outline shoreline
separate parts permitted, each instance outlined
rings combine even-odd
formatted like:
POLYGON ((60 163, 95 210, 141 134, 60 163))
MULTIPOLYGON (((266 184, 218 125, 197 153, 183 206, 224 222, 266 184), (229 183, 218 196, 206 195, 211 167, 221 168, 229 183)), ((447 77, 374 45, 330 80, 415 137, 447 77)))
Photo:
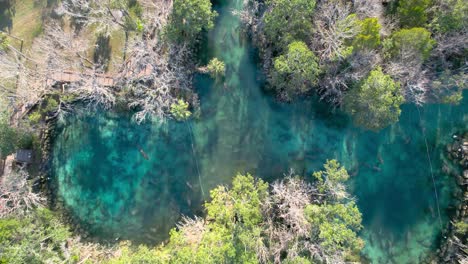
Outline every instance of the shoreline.
POLYGON ((441 242, 434 259, 439 263, 463 263, 464 259, 467 255, 465 242, 466 240, 466 233, 461 233, 456 230, 455 223, 463 222, 468 223, 468 132, 464 132, 459 134, 454 134, 452 143, 447 144, 446 151, 449 160, 456 170, 451 170, 447 167, 447 172, 452 176, 456 177, 456 182, 458 189, 454 190, 454 194, 459 203, 456 206, 455 211, 450 218, 448 225, 450 226, 441 233, 441 242))

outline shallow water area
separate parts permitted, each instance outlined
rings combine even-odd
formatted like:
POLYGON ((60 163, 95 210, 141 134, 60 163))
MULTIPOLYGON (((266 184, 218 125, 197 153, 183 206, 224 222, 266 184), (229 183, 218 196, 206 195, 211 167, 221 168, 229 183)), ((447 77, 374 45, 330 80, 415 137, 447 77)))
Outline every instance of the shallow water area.
POLYGON ((202 201, 208 197, 209 190, 220 184, 228 184, 236 173, 249 172, 270 181, 280 178, 291 169, 307 178, 328 159, 338 159, 353 175, 349 185, 363 215, 364 230, 362 234, 366 241, 365 255, 374 263, 418 263, 420 258, 434 250, 442 226, 446 225, 448 209, 455 202, 450 192, 454 187, 454 180, 442 172, 444 143, 450 141, 452 133, 468 127, 467 98, 459 106, 428 105, 420 109, 413 105, 404 105, 399 123, 377 133, 364 131, 353 126, 348 117, 338 111, 334 112, 325 104, 314 99, 299 100, 293 104, 282 104, 263 92, 259 80, 259 71, 254 62, 255 52, 242 34, 239 21, 230 11, 242 8, 242 0, 230 1, 218 8, 219 16, 215 29, 210 35, 207 48, 209 57, 218 57, 227 64, 225 83, 215 82, 204 76, 196 76, 196 87, 200 95, 201 109, 200 117, 186 122, 169 121, 163 124, 134 125, 129 114, 109 112, 96 112, 77 118, 71 118, 66 126, 60 129, 53 148, 53 170, 58 189, 57 194, 71 214, 95 237, 157 242, 167 238, 169 230, 182 215, 202 214, 202 201), (438 207, 436 202, 434 185, 438 195, 438 207))

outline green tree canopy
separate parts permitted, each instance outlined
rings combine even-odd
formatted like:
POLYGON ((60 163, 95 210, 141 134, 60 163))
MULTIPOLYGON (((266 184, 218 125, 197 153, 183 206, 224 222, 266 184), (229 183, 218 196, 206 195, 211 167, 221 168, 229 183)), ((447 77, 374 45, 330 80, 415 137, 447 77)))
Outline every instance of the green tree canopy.
POLYGON ((7 116, 0 113, 0 159, 4 159, 8 155, 14 153, 17 148, 28 148, 32 146, 32 135, 23 129, 15 128, 11 127, 8 122, 7 116))
POLYGON ((256 258, 255 245, 260 239, 260 224, 262 220, 261 206, 267 196, 268 185, 261 180, 254 179, 250 174, 245 175, 238 175, 234 178, 231 190, 221 185, 210 192, 211 200, 204 205, 207 211, 206 223, 200 219, 186 221, 178 230, 171 230, 170 242, 166 249, 171 257, 170 263, 257 263, 256 258))
POLYGON ((67 240, 71 235, 68 230, 58 219, 53 213, 46 209, 38 209, 28 216, 23 218, 0 219, 0 263, 61 263, 65 261, 63 249, 67 240))
POLYGON ((306 41, 312 33, 312 16, 314 12, 316 2, 313 0, 268 0, 267 3, 269 8, 264 18, 265 26, 264 31, 270 43, 279 50, 287 47, 287 45, 296 40, 306 41))
POLYGON ((399 116, 401 111, 400 106, 404 101, 400 88, 400 84, 393 81, 391 77, 383 73, 380 67, 370 72, 369 76, 357 87, 349 92, 345 98, 345 110, 352 115, 357 125, 373 130, 378 130, 398 121, 399 116))
POLYGON ((347 258, 356 258, 364 245, 363 240, 358 237, 357 233, 362 227, 362 216, 355 202, 349 199, 344 182, 348 180, 349 176, 347 170, 343 167, 335 160, 328 160, 324 166, 325 170, 314 172, 314 176, 318 181, 317 186, 320 193, 325 194, 325 199, 323 203, 317 204, 311 204, 306 207, 305 213, 312 226, 312 238, 318 240, 319 242, 329 254, 335 254, 338 252, 345 252, 347 258))
POLYGON ((435 43, 435 41, 431 39, 431 33, 427 30, 423 28, 413 28, 409 29, 402 29, 392 34, 390 38, 384 41, 384 49, 387 57, 394 58, 401 58, 405 59, 410 58, 420 58, 423 60, 427 59, 430 55, 430 53, 435 43))
POLYGON ((344 251, 351 255, 359 254, 364 245, 363 240, 358 237, 357 233, 362 227, 362 216, 354 201, 345 203, 316 205, 316 204, 309 205, 306 209, 306 214, 313 227, 313 232, 317 235, 321 245, 331 254, 337 251, 344 251))
POLYGON ((381 26, 379 23, 377 18, 367 18, 359 22, 360 28, 360 32, 355 37, 353 43, 353 47, 355 50, 370 49, 374 49, 378 47, 381 43, 380 36, 380 32, 381 26))
POLYGON ((427 13, 429 8, 431 4, 431 0, 399 0, 398 3, 397 13, 400 20, 400 24, 404 27, 408 28, 413 27, 423 27, 427 22, 427 13))
POLYGON ((437 0, 436 3, 436 8, 435 14, 433 20, 431 24, 435 31, 438 31, 443 33, 454 32, 468 27, 468 4, 463 0, 437 0))
POLYGON ((212 5, 210 0, 174 0, 172 12, 167 30, 170 38, 176 41, 190 41, 197 37, 202 30, 210 30, 214 25, 214 20, 217 15, 216 11, 212 11, 212 5))
POLYGON ((274 59, 274 67, 271 74, 271 83, 280 93, 284 93, 287 98, 291 98, 295 94, 307 92, 312 86, 317 84, 318 78, 320 71, 317 58, 314 53, 310 50, 304 42, 297 41, 290 44, 286 53, 274 59))
POLYGON ((222 61, 216 58, 213 58, 209 63, 206 68, 206 69, 212 78, 218 79, 224 77, 225 73, 225 63, 222 61))
POLYGON ((180 99, 171 105, 171 107, 170 112, 175 119, 179 121, 183 121, 187 119, 191 116, 191 112, 188 110, 189 104, 182 99, 180 99))

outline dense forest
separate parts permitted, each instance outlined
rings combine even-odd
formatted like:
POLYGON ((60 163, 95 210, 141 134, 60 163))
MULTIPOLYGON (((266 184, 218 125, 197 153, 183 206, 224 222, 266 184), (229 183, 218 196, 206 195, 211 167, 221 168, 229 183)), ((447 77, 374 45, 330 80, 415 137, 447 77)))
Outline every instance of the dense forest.
MULTIPOLYGON (((196 156, 194 129, 189 120, 203 120, 203 102, 195 84, 205 77, 226 93, 243 86, 228 79, 230 75, 241 74, 232 66, 240 63, 206 55, 209 49, 215 49, 210 41, 221 15, 216 9, 230 1, 214 0, 0 0, 0 263, 372 263, 362 251, 365 246, 363 217, 354 195, 349 190, 349 180, 360 171, 345 167, 333 156, 311 174, 306 171, 282 171, 280 179, 269 181, 273 175, 252 175, 248 172, 230 176, 232 180, 210 190, 203 190, 198 161, 196 165, 203 202, 201 214, 177 215, 166 240, 151 244, 125 240, 105 241, 83 234, 63 216, 71 213, 60 206, 61 199, 53 189, 51 162, 56 127, 66 127, 71 119, 99 112, 129 113, 134 125, 176 123, 189 130, 191 155, 196 156), (21 162, 18 150, 31 150, 32 160, 21 162)), ((262 91, 282 104, 291 105, 314 97, 332 113, 340 112, 349 117, 355 127, 377 133, 398 123, 404 104, 416 106, 417 112, 426 105, 441 104, 461 105, 466 129, 466 110, 463 106, 463 91, 467 88, 468 22, 468 4, 462 0, 237 0, 240 10, 230 10, 231 15, 240 21, 239 36, 228 32, 218 44, 252 42, 262 91)), ((465 263, 468 259, 467 247, 468 215, 458 215, 446 223, 455 240, 443 261, 450 263, 465 263)), ((468 139, 462 130, 457 145, 448 149, 463 177, 460 186, 465 186, 468 166, 468 139)), ((150 156, 139 143, 134 143, 143 160, 150 160, 150 156)), ((431 160, 427 137, 422 153, 431 160)), ((439 200, 431 162, 431 173, 437 204, 439 200)), ((431 207, 432 214, 441 222, 441 212, 431 207)), ((426 263, 443 263, 435 254, 426 263)), ((187 180, 183 185, 194 188, 187 180)), ((461 206, 466 207, 466 195, 461 206)), ((376 173, 381 169, 370 166, 376 173)))

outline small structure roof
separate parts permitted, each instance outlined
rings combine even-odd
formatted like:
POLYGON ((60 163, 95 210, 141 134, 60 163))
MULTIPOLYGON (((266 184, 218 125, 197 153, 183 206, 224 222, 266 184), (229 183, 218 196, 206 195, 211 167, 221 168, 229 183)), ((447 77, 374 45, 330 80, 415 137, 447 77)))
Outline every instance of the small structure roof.
POLYGON ((32 150, 20 149, 21 150, 17 150, 15 158, 17 162, 24 163, 31 163, 32 159, 32 150))

